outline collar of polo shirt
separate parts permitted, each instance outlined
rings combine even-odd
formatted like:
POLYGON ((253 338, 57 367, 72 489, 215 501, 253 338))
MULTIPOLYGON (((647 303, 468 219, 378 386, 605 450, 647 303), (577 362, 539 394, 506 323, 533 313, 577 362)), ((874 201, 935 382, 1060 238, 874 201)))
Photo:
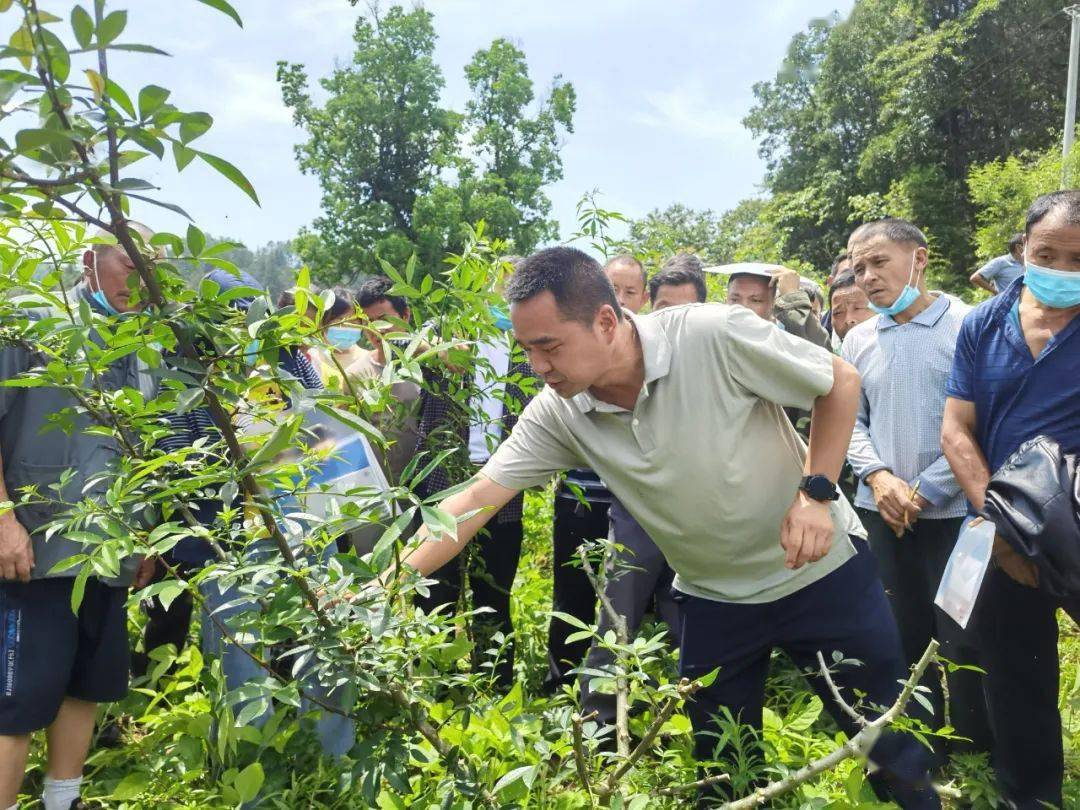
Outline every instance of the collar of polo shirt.
MULTIPOLYGON (((933 303, 914 317, 909 323, 932 327, 936 324, 950 307, 951 303, 950 296, 940 291, 931 291, 930 295, 935 298, 933 303)), ((878 331, 900 326, 890 315, 880 315, 877 322, 878 331)))
MULTIPOLYGON (((644 360, 644 377, 643 396, 648 396, 650 384, 667 375, 670 371, 672 350, 669 339, 656 323, 654 314, 639 316, 624 310, 624 315, 632 325, 641 344, 644 360)), ((572 397, 572 402, 583 414, 595 410, 599 412, 623 412, 624 409, 610 403, 599 401, 587 390, 572 397)))

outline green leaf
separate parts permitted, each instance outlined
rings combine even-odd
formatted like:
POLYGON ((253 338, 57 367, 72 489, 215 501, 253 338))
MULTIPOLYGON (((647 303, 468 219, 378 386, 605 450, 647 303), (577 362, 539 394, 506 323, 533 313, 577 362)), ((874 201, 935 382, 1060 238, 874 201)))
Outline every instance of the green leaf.
POLYGON ((232 18, 236 22, 238 26, 243 27, 241 18, 234 8, 229 3, 224 0, 199 0, 197 1, 218 10, 232 18))
POLYGON ((94 27, 94 23, 92 18, 86 10, 80 6, 76 6, 72 9, 71 16, 71 24, 76 40, 81 48, 86 48, 90 45, 93 35, 94 27))
POLYGON ((175 162, 178 171, 182 171, 198 154, 195 150, 189 148, 178 142, 174 141, 172 147, 175 162))
POLYGON ((531 780, 527 777, 533 776, 536 766, 530 765, 516 768, 508 772, 496 782, 493 788, 493 792, 497 793, 520 780, 525 781, 527 785, 531 780))
POLYGON ((170 56, 169 53, 155 47, 149 45, 143 44, 128 43, 128 44, 110 44, 108 50, 116 50, 152 54, 166 56, 170 56))
POLYGON ((720 667, 717 667, 700 678, 696 679, 701 688, 707 688, 712 685, 718 675, 720 667))
POLYGON ((15 0, 0 0, 0 13, 8 11, 11 7, 14 1, 15 0))
POLYGON ((193 257, 197 257, 201 256, 205 248, 206 240, 202 231, 197 228, 194 224, 188 226, 186 238, 189 252, 193 257))
POLYGON ((170 95, 169 89, 154 85, 147 85, 140 90, 138 97, 138 105, 141 118, 146 119, 150 117, 163 105, 170 95))
POLYGON ((26 153, 47 146, 52 146, 64 149, 70 149, 74 143, 66 133, 51 129, 24 129, 18 131, 15 136, 16 150, 22 153, 26 153))
POLYGON ((9 40, 9 46, 20 53, 16 56, 25 69, 29 70, 32 65, 32 56, 34 49, 34 43, 33 38, 26 24, 25 24, 14 32, 9 40))
POLYGON ((114 188, 124 190, 151 190, 157 188, 153 184, 140 178, 128 177, 119 180, 114 188))
POLYGON ((287 420, 278 426, 274 432, 263 444, 251 459, 248 468, 253 468, 272 460, 282 452, 292 442, 300 423, 294 418, 287 420))
POLYGON ((175 413, 182 414, 192 410, 202 402, 205 393, 202 388, 191 388, 183 391, 178 395, 175 413))
POLYGON ((113 792, 111 798, 118 801, 128 801, 136 798, 144 792, 150 783, 151 777, 149 773, 143 772, 135 772, 127 775, 117 786, 113 792))
POLYGON ((137 118, 135 109, 127 92, 119 85, 111 79, 106 79, 105 83, 106 91, 109 97, 114 103, 119 105, 131 118, 137 118))
POLYGON ((118 10, 111 13, 104 17, 97 28, 97 35, 99 44, 106 45, 115 40, 123 31, 127 23, 127 12, 124 10, 118 10))
POLYGON ((133 140, 139 145, 156 155, 160 159, 164 157, 164 146, 161 140, 149 132, 138 127, 124 128, 122 132, 133 140))
POLYGON ((92 571, 91 567, 88 565, 80 569, 74 581, 71 596, 71 609, 73 614, 78 614, 81 603, 84 595, 86 583, 92 571))
POLYGON ((264 773, 260 763, 254 762, 242 770, 236 777, 233 786, 240 795, 242 801, 246 803, 255 799, 264 782, 264 773))
POLYGON ((246 193, 257 205, 261 205, 254 188, 242 172, 229 162, 219 157, 205 153, 199 152, 199 156, 212 167, 246 193))
POLYGON ((196 139, 204 134, 211 128, 213 121, 212 117, 208 113, 202 112, 188 113, 182 119, 179 131, 180 139, 182 143, 186 144, 196 139))
POLYGON ((180 215, 189 220, 194 220, 184 209, 177 205, 158 200, 139 194, 132 192, 126 192, 125 196, 143 201, 156 206, 164 208, 180 215))

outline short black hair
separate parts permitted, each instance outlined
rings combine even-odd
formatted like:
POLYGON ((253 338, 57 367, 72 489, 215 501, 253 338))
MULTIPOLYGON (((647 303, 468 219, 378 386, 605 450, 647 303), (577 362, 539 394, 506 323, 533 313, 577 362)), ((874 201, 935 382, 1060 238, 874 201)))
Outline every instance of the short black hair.
POLYGON ((687 251, 680 251, 666 260, 661 268, 662 271, 671 270, 680 270, 694 272, 699 274, 703 274, 704 268, 704 263, 697 255, 687 251))
POLYGON ((324 313, 324 321, 337 321, 351 315, 355 314, 355 304, 353 296, 351 292, 341 287, 336 287, 331 290, 334 294, 334 300, 330 306, 324 313))
POLYGON ((394 282, 386 276, 375 276, 366 280, 356 292, 356 302, 362 309, 376 304, 382 301, 387 301, 401 319, 405 319, 409 307, 405 297, 398 295, 391 295, 390 290, 394 287, 394 282))
POLYGON ((665 268, 651 278, 648 283, 650 302, 654 305, 661 286, 679 286, 690 284, 694 286, 698 301, 704 303, 707 297, 707 293, 704 274, 686 267, 669 267, 665 264, 665 268))
POLYGON ((855 286, 855 277, 853 272, 849 270, 844 272, 837 276, 833 283, 830 287, 828 293, 828 304, 831 310, 832 305, 833 294, 836 290, 848 288, 855 286))
POLYGON ((860 226, 852 235, 859 241, 864 241, 870 238, 881 236, 892 242, 902 244, 913 244, 923 248, 928 248, 928 242, 923 232, 911 222, 903 219, 892 217, 887 217, 860 226))
POLYGON ((616 255, 605 263, 604 269, 620 264, 626 264, 636 268, 640 272, 643 288, 648 282, 647 272, 643 264, 634 255, 627 253, 616 255))
POLYGON ((1020 247, 1024 244, 1025 233, 1019 232, 1010 237, 1008 244, 1008 250, 1010 254, 1015 252, 1020 247))
POLYGON ((591 326, 601 308, 606 305, 612 308, 618 320, 623 318, 622 310, 617 301, 613 287, 597 261, 577 248, 560 246, 541 250, 524 259, 506 285, 505 296, 509 303, 520 303, 531 299, 546 291, 552 294, 564 319, 591 326))
POLYGON ((845 251, 835 257, 831 265, 830 276, 834 276, 836 275, 841 264, 845 261, 850 261, 850 254, 845 251))
POLYGON ((1054 211, 1061 211, 1067 225, 1080 225, 1080 190, 1062 190, 1042 195, 1033 201, 1026 214, 1024 235, 1030 235, 1032 228, 1054 211))

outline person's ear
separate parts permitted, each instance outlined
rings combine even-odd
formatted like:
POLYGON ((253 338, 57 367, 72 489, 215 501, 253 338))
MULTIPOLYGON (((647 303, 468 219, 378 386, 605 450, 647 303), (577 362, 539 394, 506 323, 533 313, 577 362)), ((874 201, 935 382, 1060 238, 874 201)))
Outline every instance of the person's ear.
POLYGON ((919 246, 916 251, 916 270, 919 272, 924 272, 928 264, 928 248, 921 246, 919 246))
POLYGON ((618 323, 618 317, 613 307, 609 304, 603 304, 597 313, 595 323, 599 328, 601 333, 605 338, 609 338, 613 336, 618 323))

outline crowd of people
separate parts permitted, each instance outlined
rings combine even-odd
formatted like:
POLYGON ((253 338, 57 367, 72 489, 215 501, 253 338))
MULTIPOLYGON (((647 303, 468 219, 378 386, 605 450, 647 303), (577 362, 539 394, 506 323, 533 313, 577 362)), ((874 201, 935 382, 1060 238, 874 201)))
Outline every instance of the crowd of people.
MULTIPOLYGON (((932 782, 954 752, 989 753, 1004 799, 1017 809, 1061 805, 1064 762, 1058 699, 1057 607, 1076 614, 1074 596, 1045 586, 1048 556, 998 537, 973 620, 965 629, 933 603, 946 566, 963 527, 982 517, 998 476, 1032 440, 1052 441, 1065 455, 1080 452, 1080 190, 1035 199, 1008 252, 971 276, 993 296, 974 307, 926 285, 931 246, 916 225, 893 217, 860 225, 828 272, 827 291, 784 266, 748 263, 706 268, 693 253, 677 253, 652 274, 629 253, 601 263, 573 247, 554 247, 517 259, 491 315, 497 332, 469 346, 473 365, 438 360, 420 381, 382 382, 394 360, 390 336, 420 329, 411 302, 387 277, 372 276, 356 291, 337 290, 309 345, 280 350, 279 366, 306 388, 350 392, 359 403, 381 397, 393 407, 376 409, 388 440, 380 459, 387 480, 396 484, 416 453, 453 449, 418 485, 425 499, 462 483, 439 507, 458 519, 457 537, 435 537, 421 526, 404 551, 405 570, 432 581, 419 605, 428 611, 455 609, 467 584, 479 638, 504 640, 490 671, 496 685, 509 689, 515 677, 511 596, 524 542, 522 493, 554 479, 553 611, 611 630, 589 578, 575 562, 582 543, 606 536, 615 542, 602 594, 634 635, 650 613, 665 624, 684 676, 717 675, 686 703, 701 761, 722 761, 727 753, 716 723, 725 714, 760 729, 772 651, 783 649, 849 736, 861 727, 831 691, 870 714, 894 702, 912 664, 935 638, 956 668, 928 676, 929 700, 910 712, 936 730, 948 716, 955 733, 925 746, 908 732, 886 731, 869 752, 873 790, 909 809, 941 806, 932 782), (710 272, 726 278, 726 304, 706 303, 710 272), (829 682, 819 672, 818 657, 839 654, 829 682), (467 571, 454 559, 473 540, 467 571)), ((78 612, 70 611, 75 569, 53 571, 82 544, 40 530, 58 516, 49 505, 34 502, 0 513, 0 807, 15 808, 33 732, 46 730, 45 810, 76 809, 99 703, 119 700, 128 689, 127 591, 166 574, 161 561, 129 559, 115 579, 89 578, 78 612)), ((100 431, 42 431, 50 415, 72 403, 61 388, 0 386, 0 501, 18 501, 21 488, 57 483, 77 493, 109 462, 112 440, 100 431)), ((553 615, 549 624, 547 690, 580 684, 580 702, 603 725, 615 722, 615 697, 576 672, 614 671, 611 653, 553 615)), ((73 293, 105 319, 131 312, 131 259, 119 248, 98 243, 85 253, 82 281, 73 293)), ((233 688, 254 677, 252 661, 227 645, 222 626, 247 608, 210 584, 200 638, 233 688)), ((151 604, 141 649, 187 643, 193 611, 190 597, 151 604)), ((199 408, 171 415, 164 450, 215 436, 210 417, 199 408)), ((168 570, 193 572, 212 559, 206 541, 192 535, 170 551, 168 570)), ((344 755, 354 742, 351 722, 328 714, 317 730, 327 756, 344 755)), ((135 353, 116 359, 104 383, 154 393, 135 353)), ((12 380, 41 362, 31 348, 0 347, 0 379, 12 380)), ((254 279, 217 270, 209 276, 223 290, 255 286, 254 279)), ((327 553, 366 553, 374 540, 361 531, 327 553)), ((195 516, 209 526, 224 506, 218 498, 195 516)), ((389 571, 367 594, 404 574, 389 571)), ((1045 501, 1077 495, 1046 490, 1045 501)))

